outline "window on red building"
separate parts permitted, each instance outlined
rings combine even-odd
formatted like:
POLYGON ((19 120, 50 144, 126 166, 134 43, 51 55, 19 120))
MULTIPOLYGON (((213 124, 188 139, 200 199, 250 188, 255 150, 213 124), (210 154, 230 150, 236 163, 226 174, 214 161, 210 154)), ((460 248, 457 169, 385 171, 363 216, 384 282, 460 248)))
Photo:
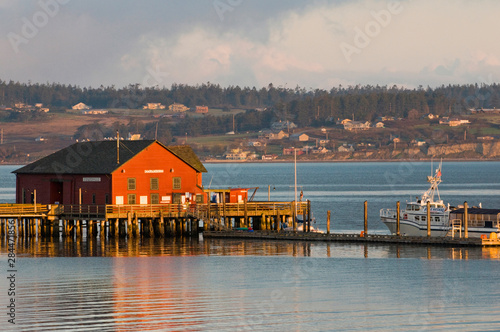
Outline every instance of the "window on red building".
POLYGON ((173 189, 176 190, 180 190, 181 188, 181 177, 173 177, 173 189))
POLYGON ((151 196, 151 204, 159 204, 159 194, 157 193, 152 193, 151 196))
POLYGON ((134 194, 128 194, 128 204, 136 204, 136 195, 134 194))
POLYGON ((127 189, 130 190, 135 190, 136 188, 136 179, 134 178, 128 178, 128 184, 127 189))
POLYGON ((159 190, 159 179, 157 178, 150 178, 150 189, 153 190, 159 190))

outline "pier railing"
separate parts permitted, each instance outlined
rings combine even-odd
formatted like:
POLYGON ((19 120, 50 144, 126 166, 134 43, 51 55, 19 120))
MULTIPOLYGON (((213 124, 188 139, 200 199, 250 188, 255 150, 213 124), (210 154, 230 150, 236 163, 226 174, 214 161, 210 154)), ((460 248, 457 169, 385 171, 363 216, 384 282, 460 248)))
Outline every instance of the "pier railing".
POLYGON ((153 218, 157 217, 162 214, 168 216, 183 214, 185 214, 192 210, 191 206, 187 206, 182 204, 151 204, 147 205, 105 205, 105 214, 107 218, 119 218, 125 215, 131 214, 132 215, 137 215, 143 217, 148 217, 153 218))
POLYGON ((293 202, 277 202, 243 202, 235 203, 169 204, 103 205, 90 205, 54 204, 50 205, 16 204, 0 204, 0 216, 22 216, 48 214, 53 217, 59 217, 67 219, 90 219, 127 218, 133 216, 140 218, 158 218, 162 215, 166 217, 193 217, 199 219, 205 219, 227 217, 259 217, 263 215, 274 215, 291 216, 295 214, 295 209, 298 216, 307 213, 308 206, 308 202, 296 202, 296 210, 293 202))
POLYGON ((35 204, 37 205, 31 204, 0 204, 0 215, 4 216, 13 215, 11 216, 24 215, 39 215, 48 213, 49 209, 48 205, 35 204))
POLYGON ((58 211, 55 211, 55 214, 61 215, 66 218, 89 219, 99 219, 105 217, 106 205, 61 205, 58 211))

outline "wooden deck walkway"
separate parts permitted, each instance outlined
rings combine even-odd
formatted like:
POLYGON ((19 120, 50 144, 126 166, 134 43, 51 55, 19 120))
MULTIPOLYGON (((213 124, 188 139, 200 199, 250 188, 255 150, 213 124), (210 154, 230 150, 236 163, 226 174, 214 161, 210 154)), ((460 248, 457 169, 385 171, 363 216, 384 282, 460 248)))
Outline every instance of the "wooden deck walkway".
POLYGON ((182 204, 130 205, 66 205, 0 204, 0 235, 7 234, 7 227, 15 227, 17 236, 71 236, 75 234, 83 235, 83 228, 87 229, 86 234, 95 235, 99 234, 116 237, 137 236, 160 237, 179 234, 188 235, 197 235, 201 221, 205 230, 229 230, 242 227, 252 227, 256 229, 279 229, 283 223, 295 220, 297 215, 302 215, 305 220, 310 220, 310 202, 245 202, 238 203, 182 204))

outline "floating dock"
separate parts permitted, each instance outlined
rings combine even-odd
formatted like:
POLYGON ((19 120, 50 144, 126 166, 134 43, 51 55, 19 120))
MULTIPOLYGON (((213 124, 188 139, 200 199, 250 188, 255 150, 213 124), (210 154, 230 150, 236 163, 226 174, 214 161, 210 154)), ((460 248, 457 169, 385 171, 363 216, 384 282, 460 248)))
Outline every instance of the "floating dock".
POLYGON ((203 236, 207 238, 225 238, 275 240, 310 241, 345 242, 368 243, 405 244, 419 245, 454 246, 469 246, 473 247, 482 246, 500 246, 500 241, 497 239, 468 238, 436 237, 427 237, 367 234, 362 233, 358 234, 339 234, 331 233, 331 234, 312 232, 295 232, 283 231, 279 232, 273 231, 234 231, 204 231, 203 236))

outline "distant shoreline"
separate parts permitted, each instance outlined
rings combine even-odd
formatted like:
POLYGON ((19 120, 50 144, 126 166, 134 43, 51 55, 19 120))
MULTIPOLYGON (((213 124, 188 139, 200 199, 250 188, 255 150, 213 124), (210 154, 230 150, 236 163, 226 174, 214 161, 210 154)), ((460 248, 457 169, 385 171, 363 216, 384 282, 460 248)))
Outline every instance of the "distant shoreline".
MULTIPOLYGON (((456 162, 500 162, 500 159, 474 159, 446 158, 437 158, 435 159, 362 159, 334 160, 302 159, 298 159, 296 163, 344 163, 355 162, 366 163, 385 162, 389 163, 402 162, 428 162, 435 161, 456 162)), ((275 160, 229 160, 209 159, 207 160, 200 160, 205 164, 228 164, 232 163, 239 164, 250 164, 291 163, 295 160, 285 160, 281 159, 275 160)), ((29 163, 11 163, 7 162, 5 163, 0 163, 0 166, 23 166, 29 163)))
MULTIPOLYGON (((424 162, 439 161, 441 160, 447 162, 500 162, 500 159, 455 159, 438 158, 434 159, 360 159, 338 160, 297 160, 297 163, 338 163, 361 162, 365 163, 386 162, 424 162)), ((249 164, 256 163, 254 164, 277 163, 293 163, 294 160, 251 160, 224 160, 210 159, 201 161, 205 164, 217 164, 234 163, 249 164)))

